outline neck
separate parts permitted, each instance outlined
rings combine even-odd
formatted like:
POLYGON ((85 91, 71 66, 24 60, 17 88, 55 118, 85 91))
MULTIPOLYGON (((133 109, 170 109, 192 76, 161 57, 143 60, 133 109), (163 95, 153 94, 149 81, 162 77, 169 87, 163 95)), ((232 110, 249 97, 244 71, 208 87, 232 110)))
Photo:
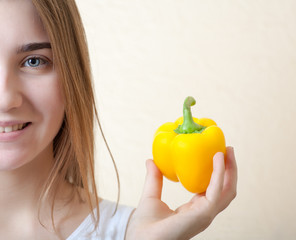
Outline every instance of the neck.
MULTIPOLYGON (((15 239, 32 239, 32 236, 53 234, 51 212, 52 196, 47 197, 40 207, 40 216, 38 210, 40 200, 40 196, 54 163, 51 146, 37 157, 25 165, 11 171, 0 171, 0 235, 9 231, 15 231, 16 228, 22 236, 15 239), (47 227, 45 228, 40 224, 39 220, 47 227)), ((59 230, 63 235, 68 236, 74 230, 73 226, 78 226, 83 218, 88 214, 89 210, 88 206, 83 203, 71 185, 65 182, 58 183, 59 187, 56 197, 54 212, 54 221, 57 226, 62 226, 59 230), (77 222, 69 221, 68 218, 70 216, 77 217, 77 222), (82 210, 83 216, 80 216, 82 210)), ((46 239, 43 237, 38 237, 38 239, 46 239)))
POLYGON ((34 159, 33 159, 28 163, 16 169, 7 171, 0 171, 0 211, 2 216, 6 213, 11 216, 12 214, 20 212, 25 210, 32 213, 36 212, 37 206, 42 188, 51 170, 53 165, 53 161, 52 146, 48 146, 47 148, 34 159))

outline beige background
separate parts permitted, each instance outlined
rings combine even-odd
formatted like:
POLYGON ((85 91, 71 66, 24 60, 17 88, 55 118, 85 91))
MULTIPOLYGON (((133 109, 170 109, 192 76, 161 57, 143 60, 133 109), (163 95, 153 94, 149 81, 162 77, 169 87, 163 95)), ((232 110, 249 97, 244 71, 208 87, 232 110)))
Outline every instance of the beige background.
MULTIPOLYGON (((154 132, 158 126, 165 122, 173 121, 182 114, 182 104, 185 97, 192 94, 197 100, 197 105, 193 109, 194 116, 213 118, 224 131, 228 145, 234 146, 239 169, 238 196, 228 209, 219 215, 208 229, 194 239, 263 240, 296 239, 296 189, 296 155, 295 150, 296 120, 296 99, 295 95, 296 83, 296 0, 227 0, 223 1, 179 0, 77 0, 84 21, 90 48, 100 117, 107 138, 117 163, 121 181, 121 203, 136 206, 140 197, 145 176, 145 160, 152 157, 151 146, 154 132)), ((117 184, 111 162, 98 132, 97 176, 100 195, 116 201, 117 184)), ((178 184, 164 181, 163 199, 170 207, 174 208, 190 199, 192 195, 188 193, 178 184)))

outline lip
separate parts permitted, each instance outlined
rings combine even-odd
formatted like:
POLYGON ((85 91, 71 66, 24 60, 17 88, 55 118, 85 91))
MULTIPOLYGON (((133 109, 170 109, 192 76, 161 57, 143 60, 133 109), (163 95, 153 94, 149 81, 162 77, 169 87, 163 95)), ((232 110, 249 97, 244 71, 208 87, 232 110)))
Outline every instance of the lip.
POLYGON ((13 126, 11 125, 24 124, 29 122, 27 121, 28 122, 25 121, 0 121, 0 127, 13 126))
MULTIPOLYGON (((26 127, 21 130, 14 131, 6 133, 0 133, 0 142, 10 142, 18 140, 21 136, 25 134, 31 126, 32 124, 32 122, 29 122, 29 123, 26 127)), ((5 122, 5 124, 7 125, 2 125, 4 122, 0 122, 0 126, 6 126, 13 125, 18 124, 25 123, 27 122, 5 122), (11 124, 12 123, 14 124, 11 124)))

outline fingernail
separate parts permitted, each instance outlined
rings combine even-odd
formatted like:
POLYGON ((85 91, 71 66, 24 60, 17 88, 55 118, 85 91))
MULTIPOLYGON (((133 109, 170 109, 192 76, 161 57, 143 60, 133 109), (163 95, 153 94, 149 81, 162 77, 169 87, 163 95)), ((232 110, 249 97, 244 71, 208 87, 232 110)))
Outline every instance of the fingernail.
POLYGON ((232 154, 234 154, 234 147, 231 147, 232 154))
POLYGON ((146 167, 148 171, 149 168, 149 164, 152 164, 150 163, 154 161, 151 159, 147 159, 146 162, 146 167))
POLYGON ((219 158, 220 157, 224 158, 224 153, 222 152, 217 152, 214 156, 214 158, 219 158), (222 156, 219 156, 220 155, 222 156))

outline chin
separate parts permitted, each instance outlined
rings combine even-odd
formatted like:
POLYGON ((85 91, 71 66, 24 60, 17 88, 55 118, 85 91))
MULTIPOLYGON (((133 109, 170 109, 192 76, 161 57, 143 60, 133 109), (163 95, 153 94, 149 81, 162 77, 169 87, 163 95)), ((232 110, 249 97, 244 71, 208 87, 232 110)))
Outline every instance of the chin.
POLYGON ((9 152, 3 153, 1 150, 0 163, 0 171, 12 171, 17 169, 20 168, 28 163, 28 161, 26 161, 26 157, 23 155, 18 154, 14 151, 15 152, 9 152))

